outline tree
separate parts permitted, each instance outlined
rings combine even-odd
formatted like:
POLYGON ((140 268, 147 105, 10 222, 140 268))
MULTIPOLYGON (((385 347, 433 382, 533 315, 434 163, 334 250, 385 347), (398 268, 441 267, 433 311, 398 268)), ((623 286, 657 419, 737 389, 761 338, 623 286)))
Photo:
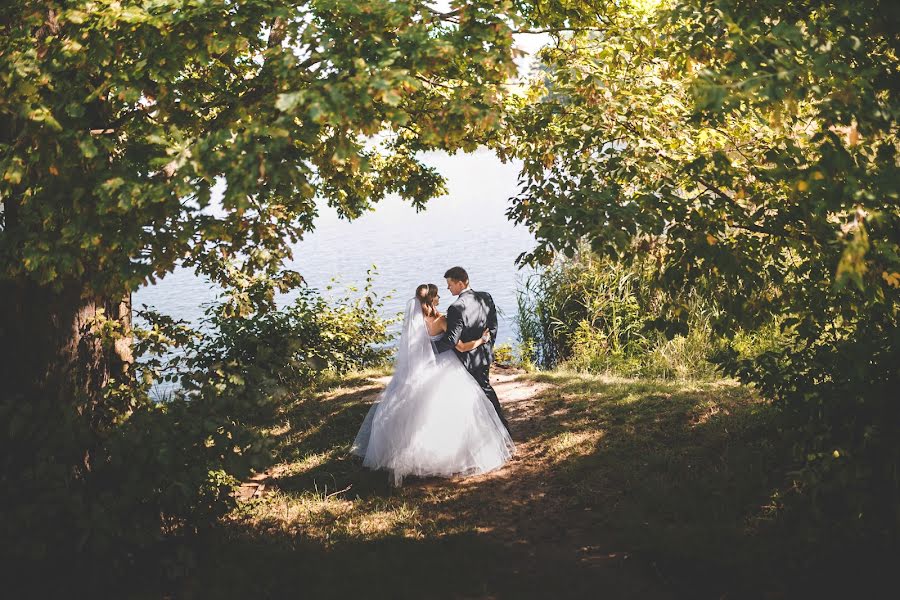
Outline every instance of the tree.
MULTIPOLYGON (((512 111, 500 152, 523 160, 521 190, 508 214, 533 229, 540 243, 524 260, 541 263, 557 252, 571 253, 586 239, 598 253, 631 259, 655 244, 662 246, 659 284, 671 291, 704 281, 725 307, 719 329, 730 334, 777 316, 786 335, 782 348, 756 357, 722 356, 725 369, 756 385, 783 408, 817 508, 839 515, 853 527, 865 522, 877 531, 900 530, 895 507, 900 496, 897 389, 900 360, 900 217, 898 155, 900 64, 898 57, 899 10, 890 1, 841 2, 633 1, 608 6, 596 13, 593 30, 560 37, 542 53, 544 68, 512 111)), ((685 313, 676 293, 667 315, 671 330, 679 330, 685 313)))
POLYGON ((397 193, 420 207, 443 189, 441 176, 415 159, 420 149, 472 150, 494 128, 503 83, 513 72, 510 4, 476 0, 458 3, 442 14, 424 2, 387 0, 288 2, 265 0, 200 2, 177 0, 55 2, 22 0, 0 7, 0 68, 4 91, 0 100, 0 314, 1 377, 8 397, 94 404, 111 373, 128 368, 128 340, 109 349, 86 335, 97 312, 127 321, 130 317, 130 291, 171 271, 180 261, 217 281, 222 258, 243 257, 248 271, 272 269, 289 253, 288 246, 313 228, 318 197, 351 219, 389 193, 397 193), (217 181, 225 182, 222 206, 211 207, 211 189, 217 181))
POLYGON ((96 565, 135 563, 136 548, 150 546, 165 533, 190 531, 227 510, 234 475, 243 476, 262 454, 253 413, 271 396, 309 381, 302 357, 343 367, 370 361, 365 345, 385 338, 379 320, 347 305, 328 310, 310 294, 282 312, 271 310, 273 290, 296 284, 296 274, 278 272, 291 244, 313 229, 320 199, 346 218, 354 218, 395 192, 419 208, 444 189, 442 177, 415 157, 423 149, 472 150, 496 132, 507 80, 514 74, 512 30, 519 18, 510 1, 459 0, 443 11, 416 0, 76 0, 19 0, 0 4, 0 381, 0 482, 18 492, 0 504, 3 536, 24 541, 5 545, 3 561, 34 566, 52 554, 86 557, 66 562, 70 575, 107 578, 96 565), (210 312, 216 335, 198 336, 163 318, 132 338, 130 292, 170 272, 182 263, 233 292, 231 300, 210 312), (180 376, 188 395, 157 403, 147 395, 159 361, 133 364, 132 352, 163 352, 174 341, 191 352, 180 376), (343 321, 373 325, 367 337, 356 334, 343 321), (220 204, 211 202, 215 184, 225 190, 220 204))

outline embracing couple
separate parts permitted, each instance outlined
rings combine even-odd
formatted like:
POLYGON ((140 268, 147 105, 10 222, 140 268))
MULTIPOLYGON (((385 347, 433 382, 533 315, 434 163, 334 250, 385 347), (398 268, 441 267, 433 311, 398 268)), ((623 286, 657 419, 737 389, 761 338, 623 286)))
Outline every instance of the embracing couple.
POLYGON ((362 457, 364 467, 387 469, 392 475, 394 484, 399 486, 404 476, 450 476, 483 473, 500 467, 511 458, 514 448, 496 393, 488 382, 497 330, 497 313, 489 293, 472 291, 468 285, 468 275, 462 267, 453 267, 445 273, 448 291, 458 298, 448 309, 446 315, 440 313, 438 289, 433 283, 420 285, 407 305, 392 378, 367 415, 350 451, 362 457))

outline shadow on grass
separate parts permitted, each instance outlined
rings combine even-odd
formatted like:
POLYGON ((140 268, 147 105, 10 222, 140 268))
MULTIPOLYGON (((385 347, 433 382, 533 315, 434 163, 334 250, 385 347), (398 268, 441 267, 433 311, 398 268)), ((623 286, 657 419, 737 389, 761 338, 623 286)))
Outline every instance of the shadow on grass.
POLYGON ((390 494, 390 487, 386 474, 362 469, 358 460, 349 455, 351 444, 372 402, 383 388, 368 378, 344 381, 341 386, 330 386, 322 389, 327 395, 298 403, 288 409, 283 415, 291 425, 290 429, 279 437, 280 457, 290 466, 275 476, 274 483, 279 489, 288 492, 312 491, 325 494, 350 487, 354 495, 390 494))
POLYGON ((329 546, 296 535, 280 534, 248 534, 246 529, 238 528, 208 543, 216 548, 213 561, 205 560, 197 577, 188 580, 182 590, 182 595, 208 598, 384 598, 419 600, 424 598, 445 599, 472 598, 543 598, 646 597, 609 586, 587 566, 558 558, 537 566, 527 547, 511 547, 490 537, 473 532, 446 535, 438 538, 416 539, 394 536, 372 540, 348 540, 329 546))
POLYGON ((572 508, 601 513, 596 530, 607 532, 650 564, 669 591, 681 598, 846 598, 875 593, 885 583, 893 557, 858 549, 821 547, 812 541, 806 518, 785 520, 782 503, 791 483, 790 448, 779 439, 776 411, 748 388, 729 381, 695 382, 628 380, 556 372, 532 375, 531 379, 549 386, 537 396, 542 425, 535 438, 551 453, 560 448, 552 477, 554 484, 568 490, 572 508))
POLYGON ((635 382, 559 374, 535 377, 552 385, 540 397, 546 426, 541 439, 550 450, 581 434, 586 442, 565 453, 554 472, 554 480, 569 490, 572 506, 599 512, 598 525, 655 565, 659 575, 671 590, 683 597, 752 597, 779 588, 779 582, 759 580, 760 569, 770 569, 770 564, 753 559, 766 535, 766 521, 772 518, 773 492, 783 487, 782 452, 771 442, 772 414, 748 389, 727 383, 635 382))
POLYGON ((364 377, 326 387, 320 397, 290 406, 283 415, 289 426, 279 435, 281 465, 273 482, 280 492, 244 508, 207 539, 197 554, 202 557, 194 575, 186 579, 183 596, 227 598, 245 596, 283 598, 357 596, 392 598, 679 598, 841 597, 839 574, 817 572, 812 582, 795 557, 806 550, 803 538, 778 528, 775 492, 785 486, 784 449, 771 441, 775 430, 770 409, 747 389, 729 382, 697 383, 617 380, 566 373, 523 375, 524 384, 537 386, 528 401, 506 404, 519 455, 500 472, 462 480, 408 479, 403 488, 390 488, 386 473, 368 471, 348 455, 350 443, 381 386, 364 377))

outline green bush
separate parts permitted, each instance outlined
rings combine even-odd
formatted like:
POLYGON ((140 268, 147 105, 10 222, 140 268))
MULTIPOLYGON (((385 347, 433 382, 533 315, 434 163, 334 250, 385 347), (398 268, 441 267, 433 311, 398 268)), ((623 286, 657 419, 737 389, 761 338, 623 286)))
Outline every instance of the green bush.
MULTIPOLYGON (((868 550, 899 547, 900 532, 900 406, 897 383, 900 379, 900 334, 896 314, 884 313, 879 306, 847 305, 821 311, 828 317, 819 321, 812 313, 804 319, 785 318, 781 324, 792 333, 777 344, 758 348, 754 356, 741 356, 739 339, 719 359, 728 372, 755 386, 775 402, 782 416, 781 435, 793 445, 796 464, 792 500, 795 516, 816 523, 810 530, 824 549, 836 554, 844 553, 848 543, 864 545, 868 550)), ((809 298, 814 306, 817 294, 810 289, 809 298)))

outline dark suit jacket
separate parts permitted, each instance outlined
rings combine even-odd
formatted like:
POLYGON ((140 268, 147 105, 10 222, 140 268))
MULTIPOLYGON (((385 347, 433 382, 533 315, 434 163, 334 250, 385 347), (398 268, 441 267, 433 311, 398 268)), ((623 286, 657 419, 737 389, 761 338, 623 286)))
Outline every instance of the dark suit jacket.
POLYGON ((493 348, 497 335, 498 325, 496 308, 490 294, 466 289, 459 295, 457 299, 447 310, 447 331, 443 337, 435 342, 435 347, 438 352, 444 352, 455 348, 457 341, 469 342, 481 337, 485 329, 490 329, 491 341, 470 352, 456 352, 467 371, 473 372, 489 366, 493 361, 493 348))

